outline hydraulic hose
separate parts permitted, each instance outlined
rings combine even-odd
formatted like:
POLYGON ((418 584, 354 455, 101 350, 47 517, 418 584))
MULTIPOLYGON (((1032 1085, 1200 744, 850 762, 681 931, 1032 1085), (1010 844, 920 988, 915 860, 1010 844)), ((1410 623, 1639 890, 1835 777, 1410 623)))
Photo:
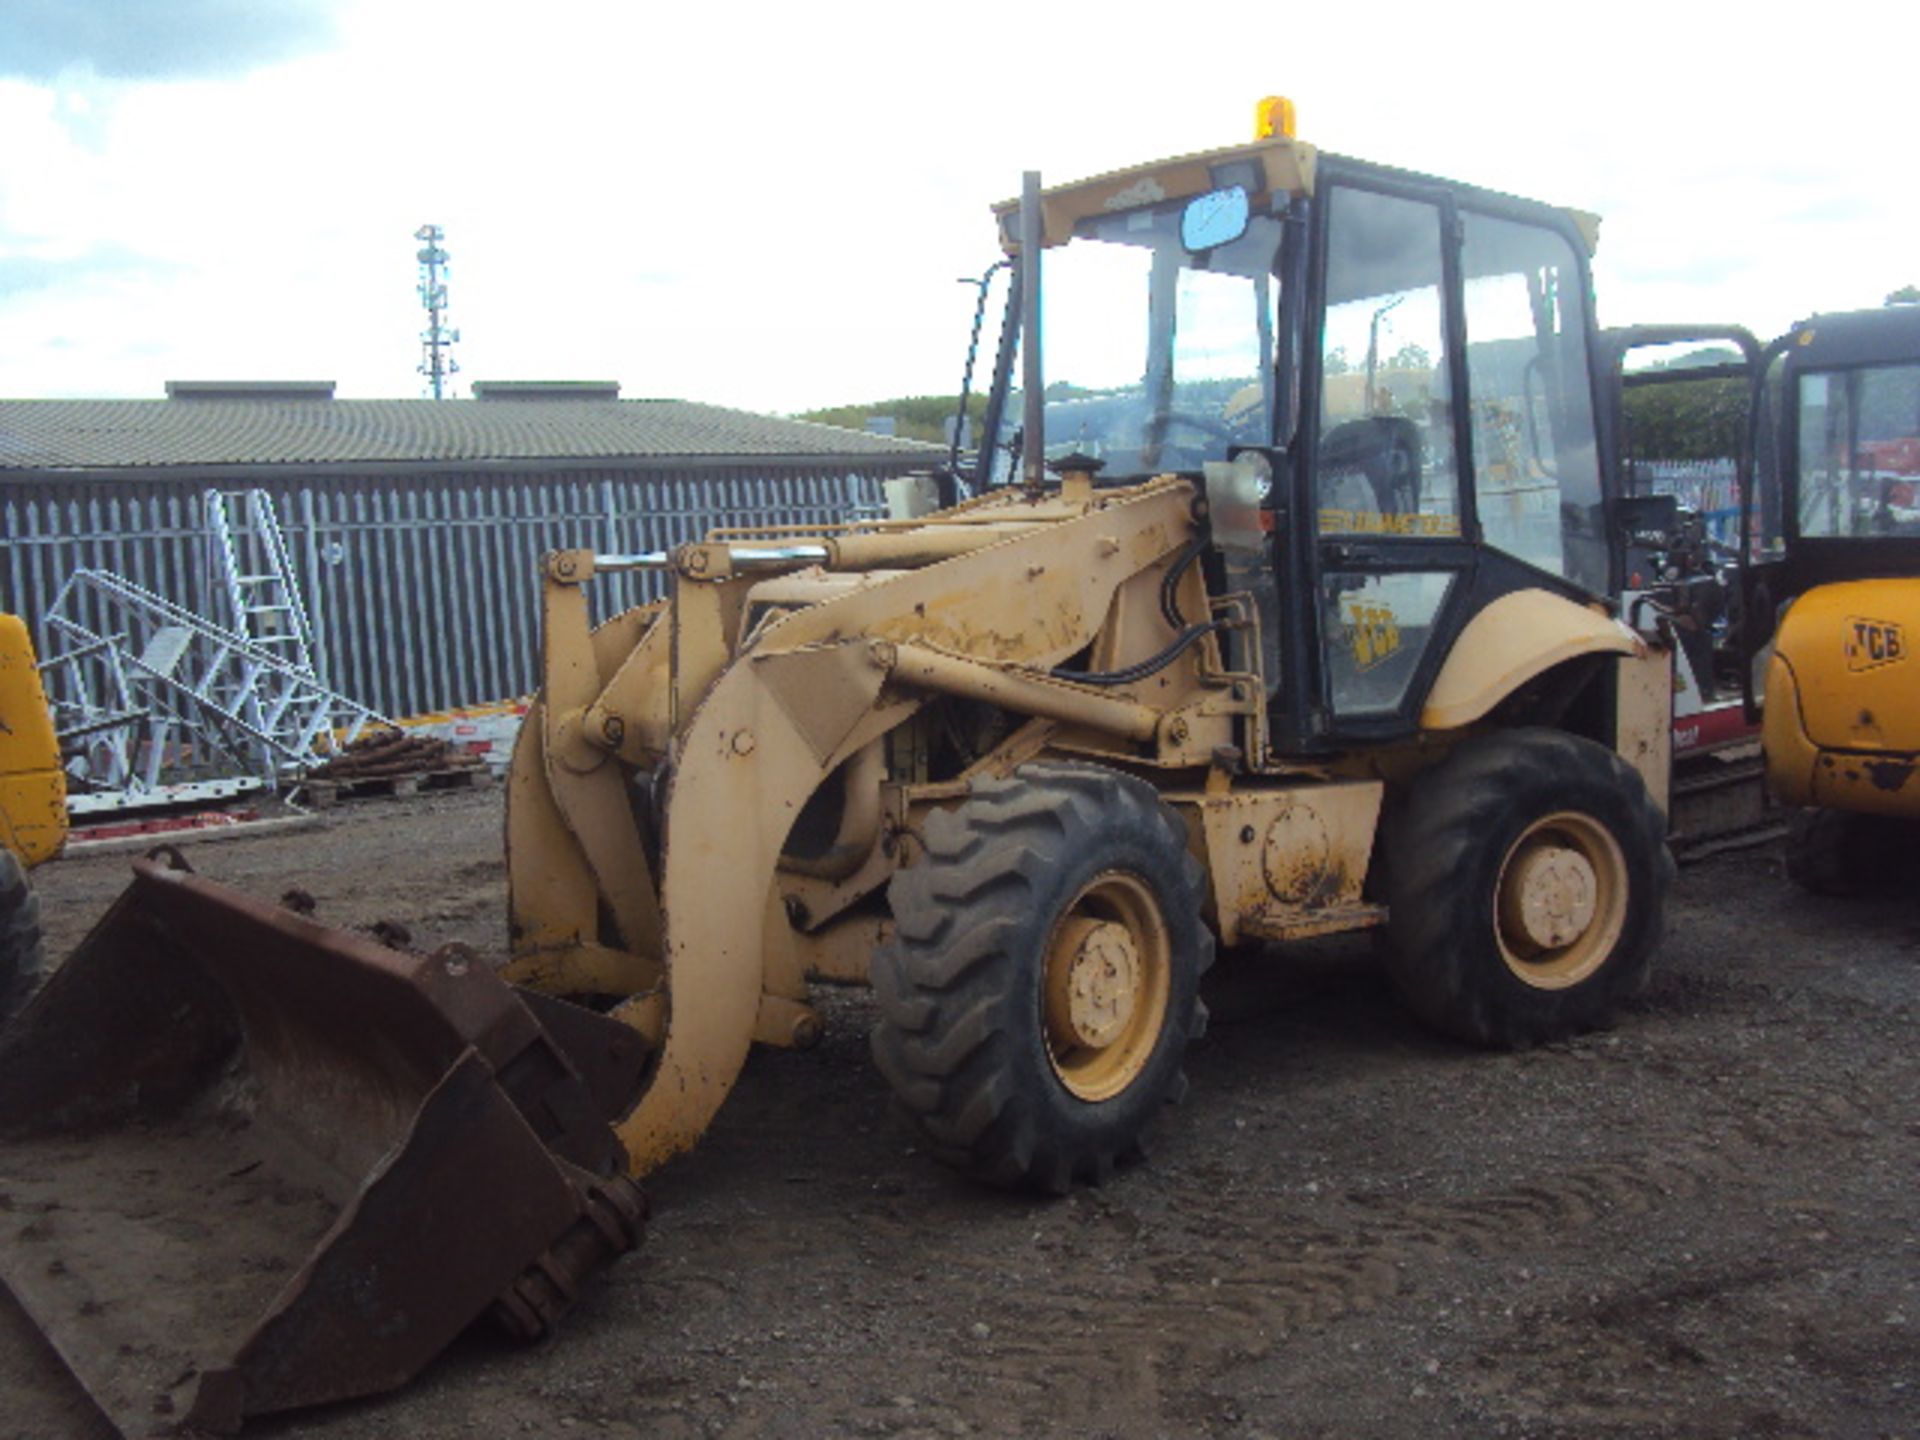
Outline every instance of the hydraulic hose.
POLYGON ((1079 672, 1058 668, 1048 672, 1053 678, 1076 683, 1104 687, 1126 685, 1147 678, 1165 667, 1204 636, 1225 627, 1216 621, 1192 625, 1159 653, 1122 670, 1103 672, 1079 672))
POLYGON ((1106 688, 1134 683, 1157 673, 1204 636, 1223 627, 1216 621, 1189 625, 1178 605, 1177 587, 1184 574, 1207 544, 1205 537, 1197 537, 1180 551, 1164 576, 1159 591, 1160 611, 1169 626, 1180 633, 1169 645, 1150 657, 1120 670, 1105 672, 1079 672, 1057 667, 1049 672, 1056 679, 1106 688))

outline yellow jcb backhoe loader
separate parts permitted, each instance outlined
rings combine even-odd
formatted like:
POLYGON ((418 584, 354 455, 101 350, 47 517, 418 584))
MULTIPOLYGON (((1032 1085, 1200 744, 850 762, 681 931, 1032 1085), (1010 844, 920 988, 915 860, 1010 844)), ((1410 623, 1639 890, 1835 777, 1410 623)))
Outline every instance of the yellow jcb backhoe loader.
MULTIPOLYGON (((592 1192, 612 1177, 536 1143, 481 1158, 472 1128, 429 1125, 453 1063, 513 1137, 535 1117, 495 1052, 424 1045, 481 982, 600 1117, 625 1175, 643 1177, 700 1139, 757 1043, 802 1047, 820 1035, 811 982, 872 983, 879 1068, 938 1155, 993 1183, 1056 1191, 1104 1177, 1183 1088, 1183 1053, 1205 1025, 1197 984, 1218 946, 1276 942, 1384 926, 1400 991, 1427 1021, 1479 1044, 1527 1044, 1601 1023, 1646 980, 1671 873, 1662 814, 1670 748, 1671 654, 1612 613, 1622 555, 1595 411, 1589 216, 1315 152, 1271 103, 1255 142, 1043 191, 1035 177, 997 213, 1016 269, 980 453, 937 513, 837 526, 720 531, 661 555, 550 554, 543 569, 544 687, 521 735, 509 782, 510 957, 496 976, 466 957, 394 957, 150 863, 120 910, 54 980, 0 1053, 0 1126, 21 1123, 17 1075, 62 1052, 53 1009, 89 1041, 35 1102, 101 1122, 129 1093, 197 1096, 168 1123, 177 1139, 245 1076, 259 1116, 330 1157, 335 1196, 374 1172, 322 1240, 328 1285, 294 1274, 273 1313, 353 1295, 262 1363, 252 1340, 178 1403, 204 1424, 393 1382, 433 1336, 373 1374, 359 1370, 405 1299, 377 1270, 394 1216, 500 1217, 532 1166, 592 1192), (210 1034, 199 1064, 130 1078, 163 1013, 200 1016, 210 1034), (595 577, 643 567, 665 572, 667 599, 589 626, 595 577), (109 1036, 97 1013, 152 976, 130 936, 174 973, 109 1036), (421 966, 434 982, 372 984, 372 973, 421 966)), ((419 1292, 469 1315, 538 1248, 533 1225, 498 1236, 484 1277, 452 1242, 412 1258, 419 1292)), ((194 1170, 203 1209, 285 1153, 229 1126, 194 1170)), ((59 1194, 58 1137, 0 1148, 0 1184, 59 1194)), ((43 1272, 59 1238, 0 1252, 8 1276, 43 1272)), ((164 1385, 207 1348, 182 1339, 149 1374, 164 1385)), ((82 1328, 78 1281, 61 1317, 82 1328)))

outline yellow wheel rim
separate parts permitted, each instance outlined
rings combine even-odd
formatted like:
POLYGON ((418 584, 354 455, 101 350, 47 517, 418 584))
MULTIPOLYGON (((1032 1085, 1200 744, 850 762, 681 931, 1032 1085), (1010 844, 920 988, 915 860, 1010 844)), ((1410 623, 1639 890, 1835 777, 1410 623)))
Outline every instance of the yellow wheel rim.
POLYGON ((1070 1093, 1088 1103, 1106 1100, 1124 1091, 1146 1069, 1163 1027, 1170 999, 1170 939, 1153 892, 1134 875, 1110 870, 1094 878, 1079 893, 1055 925, 1046 945, 1041 996, 1044 1039, 1053 1069, 1070 1093))
POLYGON ((1503 861, 1496 891, 1495 929, 1503 960, 1514 975, 1528 985, 1543 989, 1564 989, 1587 979, 1605 965, 1618 943, 1625 926, 1629 887, 1623 851, 1610 831, 1588 815, 1565 811, 1536 820, 1516 841, 1503 861))

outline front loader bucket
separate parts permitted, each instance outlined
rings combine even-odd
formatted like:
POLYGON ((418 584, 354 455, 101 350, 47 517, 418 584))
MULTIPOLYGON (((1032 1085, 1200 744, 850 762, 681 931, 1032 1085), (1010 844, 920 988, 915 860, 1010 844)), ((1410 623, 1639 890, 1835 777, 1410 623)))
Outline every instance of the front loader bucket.
POLYGON ((590 1012, 515 991, 458 945, 429 956, 396 951, 197 878, 178 861, 136 861, 133 884, 0 1039, 0 1278, 104 1412, 127 1436, 238 1429, 245 1417, 382 1391, 403 1384, 476 1317, 490 1311, 523 1334, 541 1334, 589 1275, 637 1243, 645 1209, 606 1117, 631 1100, 647 1055, 636 1032, 590 1012))

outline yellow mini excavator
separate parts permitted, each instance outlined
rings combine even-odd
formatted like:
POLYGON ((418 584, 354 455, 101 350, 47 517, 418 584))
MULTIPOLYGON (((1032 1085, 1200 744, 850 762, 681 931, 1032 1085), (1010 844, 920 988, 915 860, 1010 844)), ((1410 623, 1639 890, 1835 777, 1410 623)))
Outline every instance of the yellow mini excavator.
POLYGON ((392 1385, 489 1305, 534 1330, 638 1231, 632 1185, 700 1140, 756 1044, 804 1047, 820 1035, 811 982, 871 983, 877 1065, 936 1155, 991 1183, 1056 1192, 1107 1177, 1184 1087, 1184 1053, 1205 1027, 1198 985, 1218 946, 1264 941, 1276 966, 1303 937, 1380 929, 1405 1002, 1440 1030, 1481 1045, 1529 1044, 1602 1023, 1647 980, 1673 867, 1664 839, 1673 669, 1665 640, 1617 615, 1623 539, 1596 413, 1591 216, 1323 153, 1293 137, 1290 106, 1268 102, 1254 142, 1045 189, 1035 176, 996 213, 1014 277, 981 444, 936 512, 840 525, 716 531, 661 555, 559 550, 543 562, 543 690, 521 733, 509 781, 510 956, 496 971, 465 951, 404 955, 227 893, 165 859, 142 862, 134 888, 0 1043, 0 1190, 48 1223, 3 1238, 0 1271, 117 1414, 232 1427, 249 1414, 392 1385), (589 626, 595 578, 642 568, 665 575, 666 599, 589 626), (161 1342, 135 1328, 130 1297, 147 1289, 183 1307, 161 1342), (151 1221, 179 1182, 202 1229, 151 1221), (161 1176, 130 1198, 113 1190, 133 1170, 161 1176))
POLYGON ((1920 307, 1901 305, 1878 310, 1819 316, 1802 323, 1768 349, 1759 502, 1750 508, 1750 613, 1779 615, 1766 674, 1763 737, 1769 786, 1778 800, 1799 808, 1789 825, 1788 874, 1812 891, 1840 894, 1903 881, 1920 829, 1920 569, 1920 307))

